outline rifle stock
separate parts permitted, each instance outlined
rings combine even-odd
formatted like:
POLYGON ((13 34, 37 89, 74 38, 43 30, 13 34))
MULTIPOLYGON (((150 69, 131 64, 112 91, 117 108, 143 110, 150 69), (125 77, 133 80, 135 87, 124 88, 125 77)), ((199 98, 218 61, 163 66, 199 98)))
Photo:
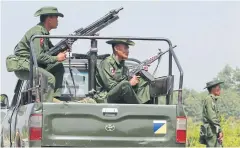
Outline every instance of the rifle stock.
MULTIPOLYGON (((121 8, 113 10, 112 10, 104 16, 91 24, 85 28, 79 28, 79 29, 75 31, 71 34, 69 35, 80 36, 92 36, 96 34, 99 31, 105 27, 112 23, 118 19, 119 19, 119 16, 117 14, 119 11, 123 9, 123 7, 121 7, 121 8)), ((64 39, 59 42, 46 53, 53 56, 55 56, 59 53, 71 48, 72 44, 78 39, 64 39)))

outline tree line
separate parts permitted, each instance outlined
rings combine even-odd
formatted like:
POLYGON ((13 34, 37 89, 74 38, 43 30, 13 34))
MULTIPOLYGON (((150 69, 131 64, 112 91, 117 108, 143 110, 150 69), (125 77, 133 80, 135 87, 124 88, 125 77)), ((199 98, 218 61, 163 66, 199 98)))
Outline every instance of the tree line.
MULTIPOLYGON (((213 80, 220 80, 225 82, 221 85, 222 89, 222 93, 220 97, 218 105, 219 105, 219 110, 223 116, 224 114, 226 118, 227 118, 231 116, 235 117, 240 118, 240 71, 239 67, 235 68, 230 67, 232 66, 226 65, 217 75, 213 80)), ((203 91, 204 92, 199 92, 192 89, 185 89, 187 88, 183 89, 183 100, 185 108, 186 114, 194 120, 192 121, 200 121, 202 116, 202 101, 208 94, 207 90, 203 91)))

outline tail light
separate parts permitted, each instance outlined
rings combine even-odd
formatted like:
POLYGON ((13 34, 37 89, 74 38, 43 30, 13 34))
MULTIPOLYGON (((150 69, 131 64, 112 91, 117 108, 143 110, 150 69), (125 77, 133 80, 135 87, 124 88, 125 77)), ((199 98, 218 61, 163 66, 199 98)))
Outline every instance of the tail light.
POLYGON ((186 143, 186 137, 187 125, 187 121, 186 117, 177 117, 176 133, 176 142, 179 143, 186 143))
POLYGON ((30 116, 29 125, 29 132, 30 140, 35 140, 33 141, 40 140, 42 139, 42 114, 33 114, 30 116))

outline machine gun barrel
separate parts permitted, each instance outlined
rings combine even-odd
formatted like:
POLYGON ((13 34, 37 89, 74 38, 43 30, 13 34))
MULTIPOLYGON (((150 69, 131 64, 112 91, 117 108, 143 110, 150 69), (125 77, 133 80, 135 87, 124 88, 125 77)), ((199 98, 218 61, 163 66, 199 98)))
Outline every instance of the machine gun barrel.
MULTIPOLYGON (((122 8, 112 10, 104 16, 99 19, 91 24, 85 28, 81 28, 73 32, 71 35, 82 36, 92 36, 105 27, 112 23, 118 19, 119 19, 118 15, 117 15, 119 11, 123 9, 123 7, 120 7, 122 8)), ((63 39, 48 51, 47 54, 55 56, 56 55, 61 52, 66 50, 69 48, 71 48, 72 44, 78 39, 63 39)))
POLYGON ((78 33, 80 33, 84 35, 91 36, 89 35, 93 35, 93 33, 90 33, 88 32, 99 26, 105 23, 109 24, 107 22, 111 21, 113 19, 117 20, 119 18, 116 14, 121 10, 124 8, 122 6, 121 8, 114 10, 112 10, 107 14, 101 18, 91 24, 82 31, 78 33))

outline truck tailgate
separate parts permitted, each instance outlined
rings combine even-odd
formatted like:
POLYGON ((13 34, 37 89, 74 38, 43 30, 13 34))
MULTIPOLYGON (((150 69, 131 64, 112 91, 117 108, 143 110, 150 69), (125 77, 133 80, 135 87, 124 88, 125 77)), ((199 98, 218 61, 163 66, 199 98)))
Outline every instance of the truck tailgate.
POLYGON ((63 104, 45 103, 43 105, 42 146, 63 146, 70 147, 68 146, 81 147, 121 147, 128 146, 141 147, 152 146, 156 147, 161 146, 175 146, 176 118, 176 105, 137 105, 123 104, 125 105, 117 104, 90 104, 68 103, 63 104))

